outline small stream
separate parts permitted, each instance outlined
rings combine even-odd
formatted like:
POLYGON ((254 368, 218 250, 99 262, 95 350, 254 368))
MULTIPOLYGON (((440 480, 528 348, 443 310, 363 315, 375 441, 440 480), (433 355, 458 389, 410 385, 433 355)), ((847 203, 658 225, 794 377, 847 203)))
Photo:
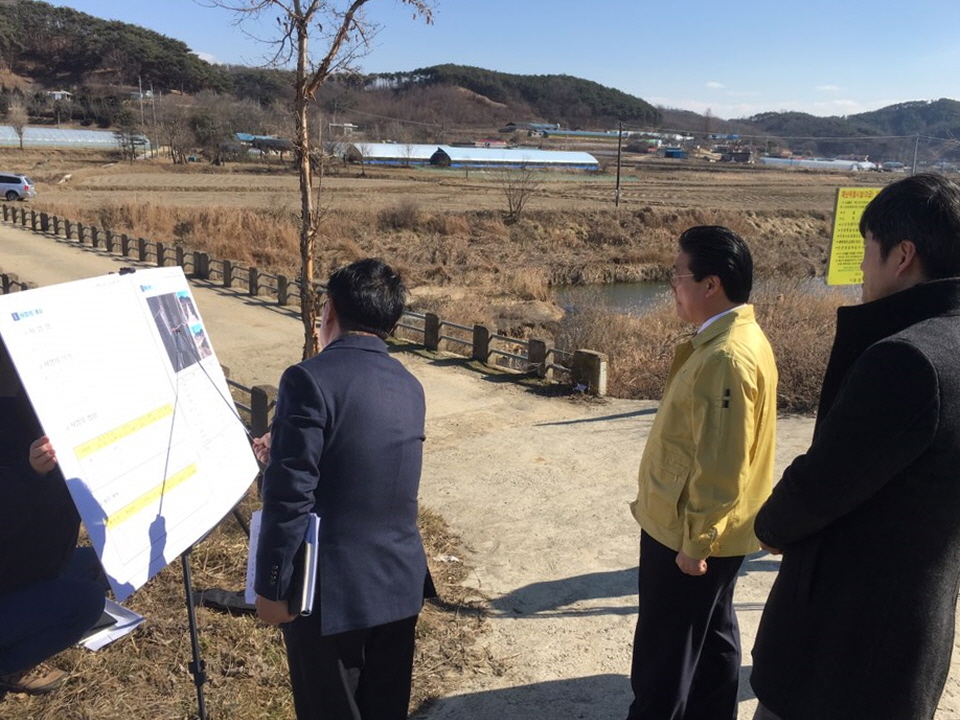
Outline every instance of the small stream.
MULTIPOLYGON (((554 289, 554 296, 558 304, 566 310, 570 310, 601 305, 613 312, 625 314, 642 315, 661 302, 672 304, 672 292, 668 283, 658 282, 639 282, 637 283, 619 283, 600 285, 581 285, 559 286, 554 289)), ((804 291, 811 293, 839 292, 848 297, 851 304, 859 302, 861 295, 861 285, 841 286, 826 286, 822 278, 806 278, 798 282, 804 291)), ((763 291, 765 282, 760 280, 754 287, 752 297, 763 291)), ((770 281, 775 285, 782 285, 784 280, 770 281)))

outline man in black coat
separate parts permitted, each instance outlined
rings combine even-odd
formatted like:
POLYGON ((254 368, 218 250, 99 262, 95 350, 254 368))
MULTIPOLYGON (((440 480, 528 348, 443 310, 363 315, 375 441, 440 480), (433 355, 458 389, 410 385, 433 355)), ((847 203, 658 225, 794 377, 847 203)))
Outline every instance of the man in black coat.
POLYGON ((286 370, 281 380, 262 490, 263 510, 256 563, 257 610, 263 621, 283 625, 298 720, 399 720, 406 719, 411 687, 415 626, 425 595, 433 592, 416 518, 424 436, 425 406, 422 386, 399 362, 389 356, 384 340, 404 310, 404 288, 397 273, 379 260, 361 260, 334 273, 328 281, 327 300, 321 313, 320 354, 286 370), (320 517, 317 590, 312 614, 296 617, 288 605, 296 583, 302 543, 311 511, 320 517))
POLYGON ((45 693, 56 689, 66 677, 66 672, 48 666, 44 661, 77 642, 100 617, 104 607, 105 579, 95 551, 91 547, 76 548, 80 519, 57 464, 55 451, 43 432, 20 383, 4 345, 0 341, 0 697, 6 692, 45 693))
POLYGON ((755 532, 768 551, 784 553, 781 567, 762 616, 754 650, 751 682, 760 704, 755 718, 793 720, 922 720, 934 717, 949 669, 960 574, 960 186, 938 175, 918 175, 886 186, 866 208, 859 227, 864 238, 863 305, 839 308, 836 337, 824 380, 812 446, 789 466, 755 521, 755 532))

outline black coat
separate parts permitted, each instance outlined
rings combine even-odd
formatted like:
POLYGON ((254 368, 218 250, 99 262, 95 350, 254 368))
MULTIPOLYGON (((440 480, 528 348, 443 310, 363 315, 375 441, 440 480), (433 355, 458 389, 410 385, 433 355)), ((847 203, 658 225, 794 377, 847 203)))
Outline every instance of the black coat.
POLYGON ((766 605, 753 652, 754 666, 751 683, 760 702, 786 720, 920 720, 933 717, 949 670, 960 572, 960 278, 928 282, 867 304, 839 309, 836 339, 825 377, 812 447, 789 466, 755 521, 756 534, 767 545, 783 549, 782 565, 766 605))
POLYGON ((374 627, 419 614, 429 576, 417 522, 418 493, 424 436, 425 404, 421 384, 387 352, 386 344, 375 336, 349 335, 338 338, 314 357, 287 369, 281 379, 272 434, 272 446, 262 488, 264 506, 257 558, 256 592, 272 601, 289 597, 297 553, 304 535, 309 511, 320 515, 319 583, 315 603, 324 635, 374 627))
POLYGON ((18 397, 0 397, 0 596, 36 583, 53 579, 61 573, 73 553, 79 533, 80 518, 58 468, 41 477, 29 465, 29 445, 43 434, 27 399, 22 395, 18 397))

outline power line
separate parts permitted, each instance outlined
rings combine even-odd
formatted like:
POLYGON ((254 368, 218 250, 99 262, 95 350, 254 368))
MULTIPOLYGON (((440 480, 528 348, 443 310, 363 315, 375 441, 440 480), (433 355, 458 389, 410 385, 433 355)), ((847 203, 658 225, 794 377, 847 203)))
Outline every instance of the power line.
MULTIPOLYGON (((728 137, 735 135, 742 139, 764 139, 773 137, 784 140, 841 141, 882 140, 913 140, 918 139, 928 141, 951 142, 955 143, 960 142, 955 138, 951 138, 931 136, 916 133, 907 135, 865 135, 843 136, 800 136, 782 135, 774 132, 759 134, 731 133, 708 133, 708 134, 720 135, 728 137)), ((664 128, 654 131, 641 128, 632 128, 624 127, 624 131, 646 132, 654 134, 679 134, 683 135, 700 134, 699 131, 683 130, 664 128)))

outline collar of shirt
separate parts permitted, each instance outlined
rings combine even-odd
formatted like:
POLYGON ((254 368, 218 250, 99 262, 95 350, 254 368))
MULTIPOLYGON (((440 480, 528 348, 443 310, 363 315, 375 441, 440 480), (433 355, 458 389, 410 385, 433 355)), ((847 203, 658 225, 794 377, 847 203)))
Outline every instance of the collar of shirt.
POLYGON ((717 320, 735 310, 744 306, 746 304, 739 304, 724 311, 706 320, 700 327, 697 332, 697 335, 701 333, 717 320))

